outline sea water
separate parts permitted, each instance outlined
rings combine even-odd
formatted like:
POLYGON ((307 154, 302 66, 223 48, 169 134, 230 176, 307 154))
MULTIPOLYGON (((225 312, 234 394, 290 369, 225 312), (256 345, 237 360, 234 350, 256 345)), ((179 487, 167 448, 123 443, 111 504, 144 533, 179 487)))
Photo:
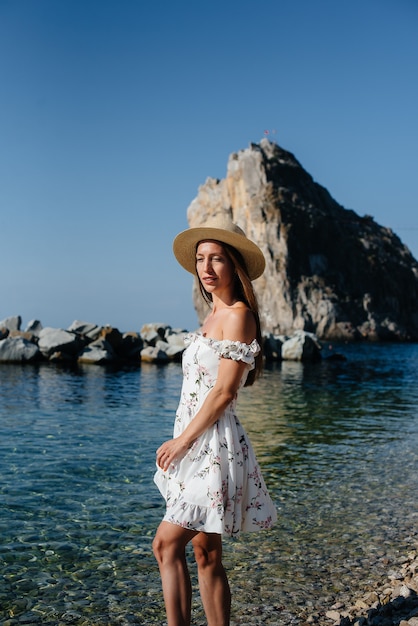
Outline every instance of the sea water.
MULTIPOLYGON (((138 368, 116 369, 93 366, 63 367, 48 364, 0 365, 0 624, 73 624, 96 625, 165 623, 158 569, 151 552, 152 537, 163 514, 164 504, 153 482, 156 447, 171 436, 181 383, 181 365, 175 362, 165 366, 143 364, 138 368)), ((262 380, 242 391, 238 404, 240 417, 250 436, 280 517, 275 529, 225 541, 225 560, 235 601, 236 623, 298 624, 304 611, 317 610, 384 572, 385 565, 417 540, 418 446, 418 346, 414 344, 351 344, 324 351, 328 357, 338 351, 345 359, 327 359, 315 364, 287 362, 266 367, 262 380), (270 617, 255 617, 268 605, 270 617)), ((194 601, 194 624, 206 624, 197 597, 194 601)))

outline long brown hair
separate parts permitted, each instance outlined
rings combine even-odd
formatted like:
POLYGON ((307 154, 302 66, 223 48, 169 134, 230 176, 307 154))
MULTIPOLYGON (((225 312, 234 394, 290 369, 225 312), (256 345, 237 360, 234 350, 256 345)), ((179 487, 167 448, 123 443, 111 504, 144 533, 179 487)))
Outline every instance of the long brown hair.
MULTIPOLYGON (((219 243, 223 248, 227 256, 233 264, 235 271, 234 295, 248 307, 252 312, 254 316, 256 324, 256 339, 260 347, 260 352, 255 358, 255 368, 249 372, 244 386, 251 386, 261 374, 263 369, 262 338, 258 301, 251 281, 249 277, 245 262, 242 256, 236 249, 229 245, 219 241, 219 243)), ((210 305, 212 302, 212 295, 205 290, 200 280, 198 278, 199 289, 204 300, 210 305)))

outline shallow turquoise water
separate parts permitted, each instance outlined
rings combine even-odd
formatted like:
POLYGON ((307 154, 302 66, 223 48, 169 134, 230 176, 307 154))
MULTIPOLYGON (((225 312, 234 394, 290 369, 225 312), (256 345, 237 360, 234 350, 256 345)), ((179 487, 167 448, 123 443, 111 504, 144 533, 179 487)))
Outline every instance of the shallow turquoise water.
MULTIPOLYGON (((0 623, 161 624, 163 611, 157 569, 151 554, 151 539, 163 512, 163 503, 152 481, 156 447, 170 436, 181 383, 181 371, 178 363, 162 367, 144 364, 138 369, 117 371, 91 366, 70 369, 47 365, 0 366, 0 559, 2 574, 0 593, 0 623)), ((265 601, 289 608, 292 618, 281 615, 280 623, 297 623, 298 604, 320 605, 346 590, 353 568, 358 570, 359 583, 370 575, 367 564, 374 563, 375 574, 386 559, 396 554, 416 536, 418 479, 418 345, 369 345, 340 346, 348 360, 305 365, 287 362, 267 368, 262 380, 242 393, 239 404, 241 418, 250 435, 270 489, 279 509, 279 522, 274 530, 225 543, 225 558, 233 588, 239 589, 241 601, 256 605, 265 601)))

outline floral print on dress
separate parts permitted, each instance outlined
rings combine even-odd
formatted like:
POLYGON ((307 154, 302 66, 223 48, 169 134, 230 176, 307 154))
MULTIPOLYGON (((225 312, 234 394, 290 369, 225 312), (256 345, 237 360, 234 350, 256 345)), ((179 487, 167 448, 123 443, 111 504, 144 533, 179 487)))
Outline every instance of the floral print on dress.
MULTIPOLYGON (((185 456, 164 472, 158 466, 154 479, 166 501, 166 513, 163 520, 194 530, 237 536, 243 531, 256 531, 270 528, 277 519, 276 509, 269 495, 250 441, 236 414, 236 398, 234 398, 216 422, 196 440, 185 456)), ((174 426, 174 437, 180 435, 199 410, 209 392, 215 384, 221 357, 245 362, 247 366, 240 383, 242 387, 250 370, 254 368, 255 358, 261 349, 255 340, 249 345, 241 342, 208 338, 199 333, 190 333, 185 337, 186 349, 183 356, 183 383, 174 426)))

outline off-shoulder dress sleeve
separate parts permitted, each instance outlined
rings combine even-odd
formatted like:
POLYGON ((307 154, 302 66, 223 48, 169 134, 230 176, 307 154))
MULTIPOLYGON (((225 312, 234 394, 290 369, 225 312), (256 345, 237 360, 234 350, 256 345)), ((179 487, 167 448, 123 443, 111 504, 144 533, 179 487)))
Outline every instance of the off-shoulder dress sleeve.
POLYGON ((193 333, 188 333, 184 338, 185 346, 187 347, 195 341, 201 341, 210 347, 219 357, 231 359, 237 361, 241 361, 247 364, 250 371, 255 368, 255 357, 260 353, 260 346, 255 338, 250 345, 239 341, 227 340, 219 340, 206 337, 197 331, 193 333))
POLYGON ((251 344, 248 344, 237 341, 227 340, 216 341, 217 346, 212 347, 218 352, 221 357, 244 362, 252 369, 255 367, 255 358, 260 351, 260 347, 257 341, 253 340, 251 344))

